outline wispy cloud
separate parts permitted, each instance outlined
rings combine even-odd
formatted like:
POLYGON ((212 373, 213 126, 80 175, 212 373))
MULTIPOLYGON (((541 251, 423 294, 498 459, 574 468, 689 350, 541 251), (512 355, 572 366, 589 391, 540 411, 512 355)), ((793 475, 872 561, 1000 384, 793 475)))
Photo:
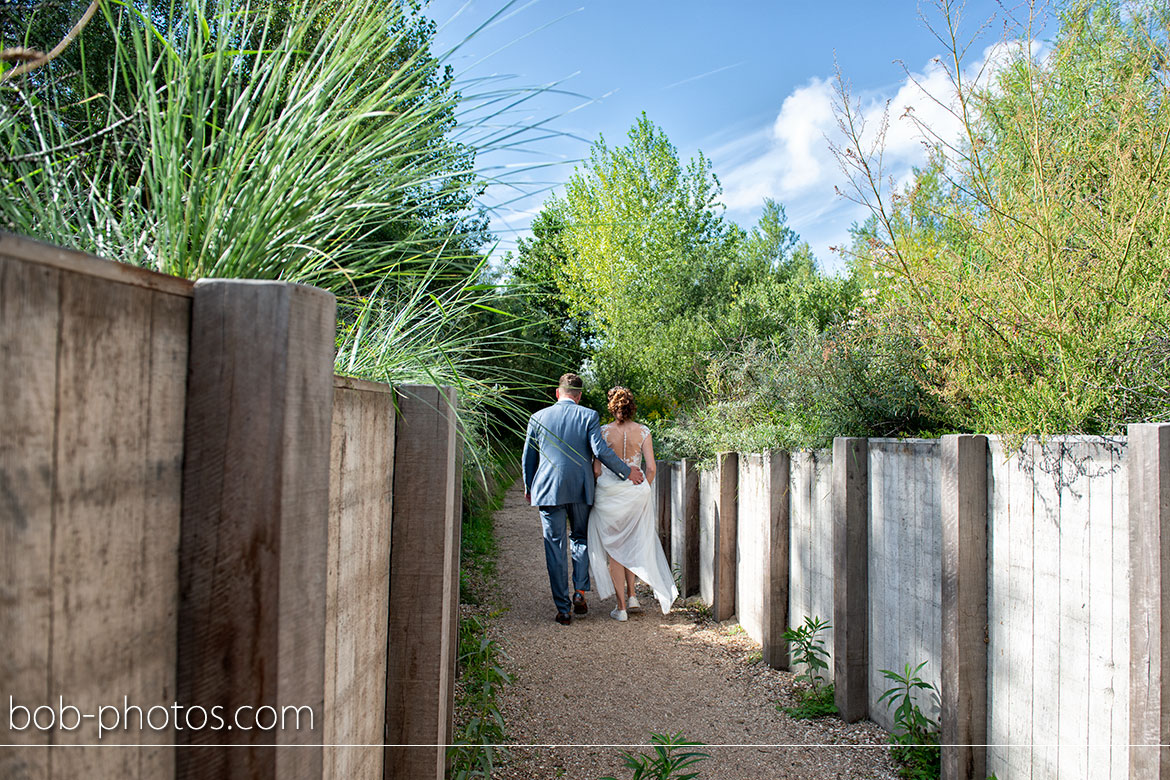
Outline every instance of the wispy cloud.
MULTIPOLYGON (((837 188, 848 192, 850 183, 831 152, 830 143, 842 143, 834 116, 835 86, 830 78, 813 77, 786 96, 770 126, 758 127, 715 147, 709 154, 724 186, 724 202, 731 216, 745 222, 756 215, 766 197, 784 203, 792 226, 813 244, 814 251, 829 266, 840 265, 831 259, 828 247, 846 242, 850 223, 864 217, 864 211, 836 195, 837 188)), ((888 111, 883 160, 885 172, 900 184, 908 180, 914 167, 924 164, 930 146, 935 140, 956 143, 963 128, 957 117, 953 84, 937 58, 908 74, 891 89, 856 96, 867 128, 876 131, 888 111), (929 127, 935 138, 924 137, 922 126, 929 127)), ((966 78, 986 78, 1005 65, 1019 49, 1020 43, 999 43, 985 48, 980 59, 963 72, 966 78)))
POLYGON ((745 64, 745 61, 723 66, 694 76, 689 77, 665 86, 663 89, 667 90, 705 78, 719 73, 737 68, 745 64))

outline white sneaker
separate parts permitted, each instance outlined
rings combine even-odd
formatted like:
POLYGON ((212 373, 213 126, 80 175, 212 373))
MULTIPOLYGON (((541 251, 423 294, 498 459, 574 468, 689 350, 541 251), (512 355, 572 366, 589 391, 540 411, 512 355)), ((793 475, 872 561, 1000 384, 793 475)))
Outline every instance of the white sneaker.
POLYGON ((611 617, 619 622, 624 622, 628 620, 627 611, 619 608, 615 608, 615 609, 611 611, 611 617))
POLYGON ((641 610, 642 606, 636 596, 632 595, 627 597, 627 609, 630 611, 641 610))

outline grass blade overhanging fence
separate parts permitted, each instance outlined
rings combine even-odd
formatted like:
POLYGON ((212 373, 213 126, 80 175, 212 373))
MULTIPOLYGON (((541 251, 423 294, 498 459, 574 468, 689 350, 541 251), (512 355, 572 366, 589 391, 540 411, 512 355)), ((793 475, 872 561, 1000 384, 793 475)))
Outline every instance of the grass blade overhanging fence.
MULTIPOLYGON (((533 382, 521 370, 501 370, 513 357, 536 351, 498 285, 482 284, 487 275, 482 256, 470 250, 452 203, 473 204, 485 181, 474 169, 474 156, 499 143, 514 147, 524 136, 547 137, 541 124, 517 124, 501 135, 500 89, 469 99, 435 84, 450 77, 426 47, 415 47, 418 33, 398 5, 369 0, 214 5, 187 0, 166 7, 108 1, 90 25, 107 24, 111 47, 79 51, 84 73, 86 58, 107 57, 107 81, 92 84, 56 66, 13 79, 0 89, 0 226, 51 242, 179 276, 279 279, 319 285, 340 295, 339 372, 392 383, 451 384, 459 389, 462 422, 475 464, 490 420, 520 416, 519 400, 533 382)), ((517 101, 541 91, 516 89, 517 101)))

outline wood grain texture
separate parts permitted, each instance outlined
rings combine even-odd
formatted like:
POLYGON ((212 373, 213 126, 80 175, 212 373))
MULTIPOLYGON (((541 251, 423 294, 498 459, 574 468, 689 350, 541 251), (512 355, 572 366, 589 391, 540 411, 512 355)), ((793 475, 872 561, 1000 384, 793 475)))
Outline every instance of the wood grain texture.
POLYGON ((941 466, 942 571, 941 752, 942 777, 948 780, 984 780, 986 776, 987 712, 987 583, 988 561, 987 532, 987 439, 982 436, 957 435, 942 437, 941 466))
MULTIPOLYGON (((17 446, 19 454, 0 456, 0 491, 5 537, 6 573, 14 578, 4 589, 26 603, 17 610, 2 607, 4 627, 20 633, 10 663, 22 667, 21 681, 11 687, 31 706, 73 707, 78 715, 117 705, 121 728, 101 734, 102 744, 168 745, 174 741, 173 724, 166 709, 175 699, 175 632, 182 437, 190 300, 142 286, 10 257, 1 258, 4 361, 19 360, 5 376, 24 380, 25 390, 4 388, 5 410, 18 412, 25 419, 4 421, 4 441, 17 446), (26 383, 38 373, 38 384, 26 383)), ((5 777, 156 777, 173 775, 173 751, 163 747, 124 750, 79 749, 4 757, 5 777)), ((82 720, 80 726, 36 735, 35 739, 59 745, 95 744, 99 737, 96 720, 82 720)), ((107 263, 82 256, 81 265, 107 263)), ((12 742, 35 737, 14 732, 12 742)))
POLYGON ((244 749, 178 751, 177 772, 180 778, 319 778, 322 773, 322 741, 331 422, 333 409, 334 296, 321 290, 284 283, 209 280, 197 282, 193 310, 183 491, 178 677, 180 699, 190 706, 310 707, 314 727, 182 732, 180 738, 191 744, 298 745, 295 751, 256 746, 244 749))
MULTIPOLYGON (((394 396, 388 386, 339 378, 335 378, 331 453, 328 576, 326 611, 324 740, 326 745, 380 745, 385 731, 385 711, 393 466, 395 433, 394 396)), ((339 780, 380 779, 383 775, 383 749, 379 747, 325 747, 324 777, 339 780)))
MULTIPOLYGON (((4 637, 5 652, 0 653, 0 686, 18 705, 32 707, 51 702, 50 669, 52 613, 52 559, 53 473, 55 462, 59 271, 0 255, 0 399, 0 541, 0 636, 4 637)), ((0 751, 0 777, 24 780, 47 780, 49 776, 49 750, 6 748, 0 751)), ((35 729, 8 729, 6 719, 2 740, 9 745, 47 745, 51 735, 35 729)))
POLYGON ((455 632, 458 603, 458 550, 460 542, 460 449, 455 418, 455 392, 449 388, 410 386, 400 388, 395 454, 386 699, 385 772, 387 777, 444 778, 446 750, 443 746, 451 742, 453 723, 452 702, 457 637, 455 632))
POLYGON ((1128 426, 1128 485, 1130 532, 1130 744, 1129 768, 1131 777, 1170 778, 1170 703, 1166 686, 1170 676, 1170 657, 1168 615, 1170 552, 1170 424, 1139 424, 1128 426))
POLYGON ((788 647, 782 635, 788 625, 790 550, 790 505, 789 482, 790 460, 787 451, 773 450, 765 454, 764 464, 766 484, 767 506, 765 551, 763 568, 764 578, 762 630, 762 650, 764 662, 776 669, 788 668, 788 647))
POLYGON ((671 537, 671 517, 672 483, 673 464, 662 462, 657 464, 657 471, 654 484, 655 506, 655 512, 659 541, 669 564, 673 564, 671 537))
POLYGON ((193 296, 194 283, 188 280, 109 260, 74 250, 64 248, 0 230, 0 256, 37 265, 47 270, 54 269, 93 279, 102 279, 122 284, 188 298, 193 296))
POLYGON ((835 702, 842 719, 850 723, 867 717, 868 682, 868 447, 866 438, 839 438, 833 442, 833 543, 835 567, 834 584, 834 672, 835 702))
POLYGON ((736 581, 738 554, 737 542, 738 504, 738 453, 720 453, 718 457, 717 474, 717 504, 715 508, 714 551, 714 590, 713 615, 718 622, 732 618, 736 611, 736 581))

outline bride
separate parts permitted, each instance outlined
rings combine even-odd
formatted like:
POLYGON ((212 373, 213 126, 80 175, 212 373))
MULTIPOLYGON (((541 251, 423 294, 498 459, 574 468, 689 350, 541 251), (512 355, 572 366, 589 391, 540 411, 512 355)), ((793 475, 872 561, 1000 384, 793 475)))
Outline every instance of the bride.
POLYGON ((646 480, 641 484, 635 485, 620 478, 596 458, 593 465, 597 484, 588 526, 588 550, 593 579, 601 599, 617 594, 617 605, 610 616, 619 621, 627 621, 627 609, 641 609, 634 591, 635 578, 640 578, 652 587, 664 615, 669 612, 678 592, 657 535, 651 486, 655 478, 656 466, 649 429, 632 420, 636 409, 632 391, 619 385, 608 392, 608 408, 615 420, 600 430, 609 445, 628 465, 642 467, 646 480), (610 578, 599 575, 608 566, 610 578))

